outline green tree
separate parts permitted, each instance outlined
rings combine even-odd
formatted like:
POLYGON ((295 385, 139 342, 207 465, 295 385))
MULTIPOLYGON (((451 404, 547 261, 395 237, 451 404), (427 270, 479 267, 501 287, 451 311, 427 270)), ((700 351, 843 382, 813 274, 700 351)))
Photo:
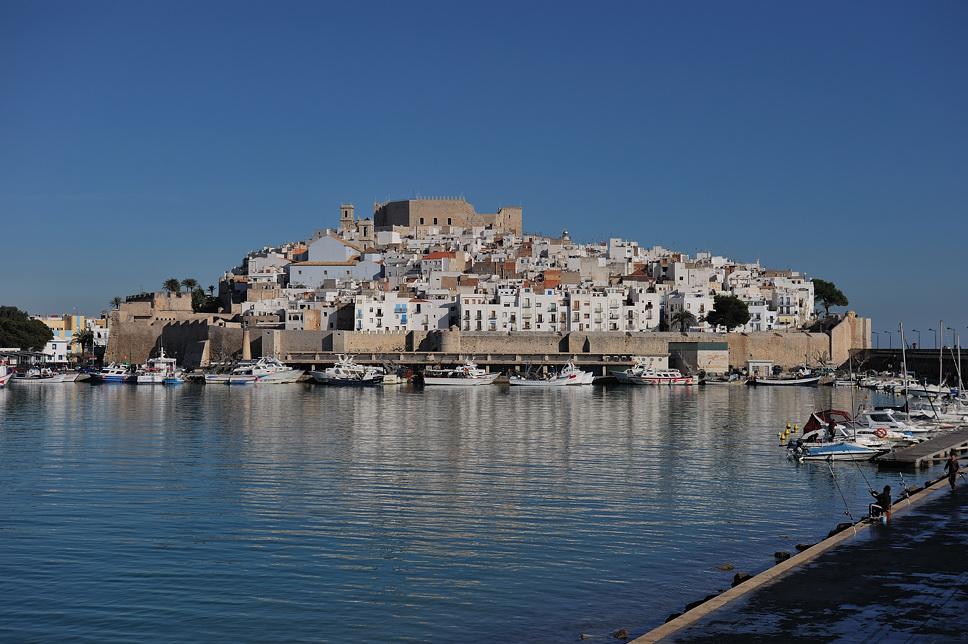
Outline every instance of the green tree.
POLYGON ((850 303, 845 295, 834 283, 820 279, 813 279, 815 301, 825 308, 825 316, 829 318, 829 310, 831 306, 846 306, 850 303))
POLYGON ((734 328, 745 325, 750 320, 750 314, 747 304, 736 296, 732 295, 717 295, 714 299, 714 309, 708 313, 707 322, 714 326, 725 326, 729 332, 734 328))
POLYGON ((210 297, 212 297, 214 296, 215 286, 213 285, 209 285, 208 288, 208 292, 210 297))
POLYGON ((53 337, 53 331, 41 321, 30 318, 27 313, 11 306, 0 306, 0 346, 7 347, 18 347, 22 349, 40 351, 53 337))
POLYGON ((116 296, 110 300, 110 304, 112 308, 116 310, 120 308, 120 307, 123 302, 123 298, 116 296))
POLYGON ((694 314, 684 309, 675 313, 670 320, 670 326, 678 326, 680 331, 681 332, 685 333, 688 328, 696 324, 696 318, 694 314))
POLYGON ((94 333, 89 329, 84 329, 73 335, 73 343, 80 345, 81 353, 84 354, 93 353, 94 343, 94 333))
POLYGON ((176 278, 171 278, 166 280, 163 284, 163 289, 170 294, 180 293, 181 289, 181 281, 176 278))

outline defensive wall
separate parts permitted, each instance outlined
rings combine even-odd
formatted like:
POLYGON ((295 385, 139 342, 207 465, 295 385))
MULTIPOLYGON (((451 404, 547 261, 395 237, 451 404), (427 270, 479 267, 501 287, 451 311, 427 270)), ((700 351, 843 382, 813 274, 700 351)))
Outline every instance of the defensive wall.
MULTIPOLYGON (((486 354, 561 355, 667 356, 673 353, 691 356, 678 364, 717 372, 721 370, 723 349, 728 350, 728 366, 743 368, 749 360, 767 360, 786 369, 805 364, 846 364, 850 356, 869 349, 869 321, 848 316, 828 334, 803 332, 701 333, 657 332, 651 333, 597 332, 549 333, 527 332, 507 333, 469 332, 456 329, 438 331, 378 332, 277 330, 254 328, 248 330, 249 353, 253 356, 270 355, 282 358, 287 354, 320 353, 379 354, 417 352, 435 352, 473 356, 486 354)), ((206 366, 210 363, 242 357, 243 331, 241 324, 214 318, 173 322, 129 320, 112 325, 106 361, 142 362, 161 346, 186 367, 206 366)))

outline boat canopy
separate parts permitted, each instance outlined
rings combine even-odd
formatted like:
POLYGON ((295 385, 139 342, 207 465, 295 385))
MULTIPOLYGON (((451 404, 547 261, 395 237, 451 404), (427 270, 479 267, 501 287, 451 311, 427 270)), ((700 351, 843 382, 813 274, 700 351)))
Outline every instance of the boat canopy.
POLYGON ((820 429, 826 429, 831 421, 842 425, 846 425, 852 423, 852 419, 850 413, 842 410, 828 409, 813 413, 803 428, 804 434, 820 429))

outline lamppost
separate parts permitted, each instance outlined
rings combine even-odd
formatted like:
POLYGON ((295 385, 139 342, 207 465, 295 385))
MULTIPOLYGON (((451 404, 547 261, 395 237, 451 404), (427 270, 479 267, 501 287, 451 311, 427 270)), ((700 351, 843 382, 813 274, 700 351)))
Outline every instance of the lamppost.
POLYGON ((883 331, 888 335, 889 343, 889 347, 887 348, 892 349, 893 347, 893 331, 887 330, 889 331, 883 331))
POLYGON ((933 348, 937 350, 938 344, 938 337, 937 330, 933 328, 929 328, 928 330, 934 332, 934 344, 933 348))
POLYGON ((920 331, 916 329, 912 329, 912 333, 913 332, 918 334, 918 340, 917 344, 918 348, 921 348, 921 333, 920 331))
POLYGON ((879 336, 880 332, 878 331, 872 331, 872 334, 874 338, 875 345, 875 349, 879 349, 879 336))
POLYGON ((955 334, 956 332, 954 328, 948 327, 947 326, 947 330, 952 332, 952 342, 951 347, 954 347, 956 342, 955 339, 955 334))

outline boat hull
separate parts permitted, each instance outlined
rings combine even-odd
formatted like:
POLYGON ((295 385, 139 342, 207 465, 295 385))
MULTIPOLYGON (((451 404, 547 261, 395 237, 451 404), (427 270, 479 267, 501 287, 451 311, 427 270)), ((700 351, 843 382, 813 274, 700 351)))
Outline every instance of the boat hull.
POLYGON ((792 379, 765 379, 761 378, 748 381, 747 384, 751 386, 817 386, 820 380, 820 376, 792 379))
POLYGON ((465 387, 472 386, 491 385, 500 376, 499 372, 478 378, 454 378, 427 376, 423 377, 425 386, 458 386, 465 387))
POLYGON ((694 376, 685 376, 677 378, 641 377, 628 377, 628 383, 636 385, 665 386, 689 386, 698 384, 698 378, 694 376))

